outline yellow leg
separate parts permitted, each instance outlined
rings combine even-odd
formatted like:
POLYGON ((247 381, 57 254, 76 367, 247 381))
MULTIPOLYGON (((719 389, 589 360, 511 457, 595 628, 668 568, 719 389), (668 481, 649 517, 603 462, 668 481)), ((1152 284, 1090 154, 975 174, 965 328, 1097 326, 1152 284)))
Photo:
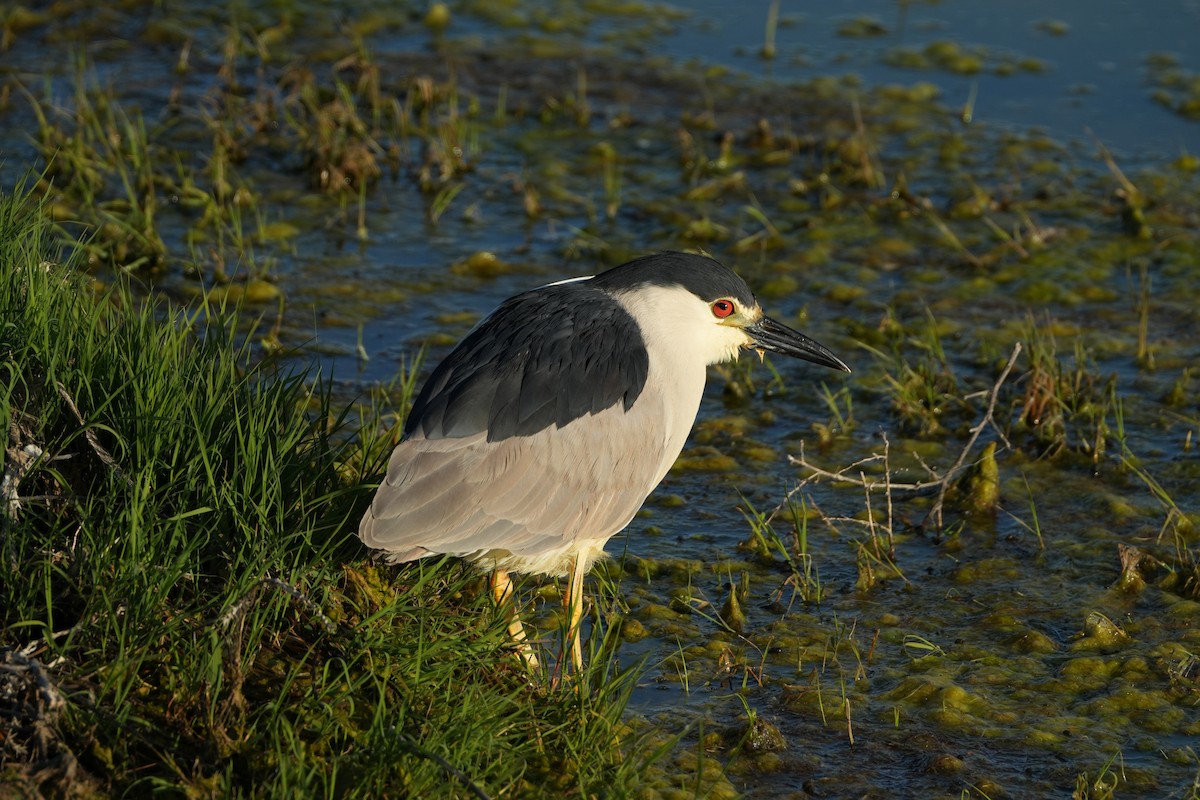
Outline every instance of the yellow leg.
POLYGON ((584 563, 577 558, 573 563, 572 572, 568 579, 567 591, 564 597, 564 604, 568 622, 568 626, 564 645, 571 647, 571 654, 572 664, 576 673, 582 672, 582 645, 579 628, 583 612, 584 563))
POLYGON ((494 600, 498 606, 505 606, 508 623, 507 629, 510 637, 517 646, 519 655, 530 669, 536 670, 538 666, 538 660, 526 638, 525 632, 513 599, 514 589, 512 580, 507 570, 498 569, 493 571, 490 577, 490 584, 494 600))

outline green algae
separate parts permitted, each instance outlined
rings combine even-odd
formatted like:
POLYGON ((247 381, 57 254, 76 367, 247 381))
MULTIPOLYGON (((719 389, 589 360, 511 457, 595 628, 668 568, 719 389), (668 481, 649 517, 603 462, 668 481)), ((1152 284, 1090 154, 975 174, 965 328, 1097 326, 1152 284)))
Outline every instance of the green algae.
POLYGON ((1047 70, 1045 62, 1034 57, 1000 51, 982 46, 965 47, 951 40, 937 40, 921 48, 904 47, 894 48, 884 53, 883 62, 891 66, 915 70, 926 70, 937 69, 960 75, 975 75, 987 69, 998 75, 1005 76, 1020 72, 1037 73, 1047 70))
POLYGON ((276 285, 264 280, 251 280, 244 283, 231 283, 215 286, 206 293, 208 300, 214 303, 228 303, 235 304, 242 302, 253 304, 260 304, 278 299, 281 295, 281 290, 276 285))
POLYGON ((964 507, 972 514, 990 514, 995 512, 999 505, 1001 495, 1000 488, 1000 474, 995 457, 996 443, 991 441, 984 449, 970 472, 964 477, 962 487, 964 507))
POLYGON ((1200 73, 1185 69, 1180 65, 1175 57, 1169 54, 1151 54, 1147 59, 1147 65, 1150 76, 1150 97, 1156 102, 1182 117, 1189 119, 1200 119, 1200 73))

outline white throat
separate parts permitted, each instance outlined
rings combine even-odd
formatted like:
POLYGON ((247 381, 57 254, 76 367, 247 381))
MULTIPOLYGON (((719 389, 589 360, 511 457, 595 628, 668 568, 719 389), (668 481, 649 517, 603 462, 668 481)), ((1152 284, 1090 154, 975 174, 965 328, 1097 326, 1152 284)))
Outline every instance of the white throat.
POLYGON ((708 305, 690 292, 678 287, 642 287, 636 291, 616 294, 616 298, 636 320, 648 352, 648 372, 646 386, 638 402, 660 408, 662 422, 660 446, 662 451, 658 480, 664 477, 682 449, 695 421, 705 385, 708 365, 734 359, 749 337, 737 327, 718 324, 708 305))

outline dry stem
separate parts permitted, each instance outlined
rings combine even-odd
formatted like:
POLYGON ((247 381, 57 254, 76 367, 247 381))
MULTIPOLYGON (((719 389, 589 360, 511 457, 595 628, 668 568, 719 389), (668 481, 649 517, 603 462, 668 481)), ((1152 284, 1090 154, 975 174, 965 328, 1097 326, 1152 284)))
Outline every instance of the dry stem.
POLYGON ((990 390, 984 415, 970 430, 971 435, 953 464, 945 473, 941 474, 918 458, 919 462, 930 475, 930 480, 907 483, 892 483, 889 462, 889 441, 884 434, 884 451, 863 458, 835 472, 822 469, 806 459, 802 442, 800 456, 789 456, 789 461, 806 469, 811 473, 786 495, 785 504, 806 486, 823 478, 862 487, 868 494, 868 503, 871 490, 881 488, 885 491, 889 507, 889 539, 891 518, 891 499, 893 491, 917 493, 936 488, 937 495, 933 505, 923 521, 922 527, 932 519, 934 527, 940 529, 943 524, 943 509, 945 498, 954 481, 966 467, 968 458, 983 431, 990 426, 994 428, 1001 439, 1008 445, 1003 433, 995 424, 994 415, 1000 389, 1008 378, 1022 350, 1022 345, 1019 341, 1014 346, 1009 358, 999 377, 990 390), (881 461, 885 464, 885 478, 881 481, 868 480, 860 467, 881 461), (859 477, 852 476, 855 471, 859 477))

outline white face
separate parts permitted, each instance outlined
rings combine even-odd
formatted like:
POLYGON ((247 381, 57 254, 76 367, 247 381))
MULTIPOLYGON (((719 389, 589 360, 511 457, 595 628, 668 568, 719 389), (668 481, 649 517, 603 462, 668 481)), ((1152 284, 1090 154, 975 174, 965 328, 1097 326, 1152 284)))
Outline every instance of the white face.
POLYGON ((756 305, 748 308, 735 298, 720 298, 708 303, 681 287, 646 286, 636 291, 622 294, 618 298, 636 319, 650 345, 655 341, 675 358, 705 366, 735 359, 741 349, 752 346, 752 339, 742 329, 762 318, 762 310, 756 305))

